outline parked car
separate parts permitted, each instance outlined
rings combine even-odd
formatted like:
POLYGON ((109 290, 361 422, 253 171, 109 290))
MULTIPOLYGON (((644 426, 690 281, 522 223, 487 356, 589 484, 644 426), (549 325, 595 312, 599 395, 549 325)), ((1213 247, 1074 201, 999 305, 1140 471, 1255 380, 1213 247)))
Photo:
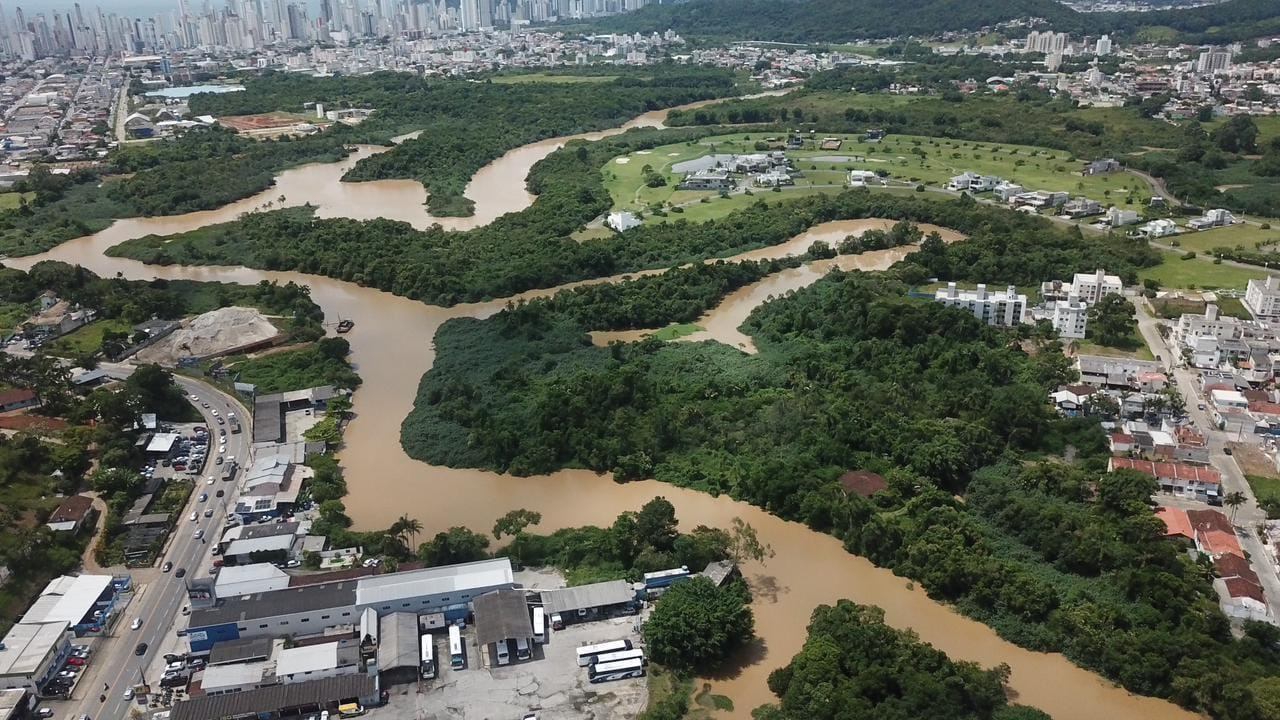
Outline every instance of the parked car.
POLYGON ((185 568, 179 568, 175 574, 175 578, 181 578, 185 576, 186 572, 185 568))
POLYGON ((220 498, 224 497, 225 493, 225 491, 221 489, 220 489, 215 492, 215 497, 220 498))
POLYGON ((53 709, 48 707, 40 707, 36 713, 37 717, 42 718, 52 718, 54 714, 53 709))
POLYGON ((215 482, 215 478, 212 476, 208 476, 206 482, 207 485, 213 485, 215 482))
POLYGON ((222 465, 224 461, 224 459, 221 455, 217 457, 216 461, 216 465, 222 465))
POLYGON ((135 656, 142 656, 146 654, 148 647, 147 643, 143 642, 138 644, 135 648, 134 652, 135 656))
POLYGON ((67 658, 66 664, 72 666, 84 666, 87 662, 86 658, 74 657, 75 656, 67 658))
POLYGON ((198 513, 194 511, 190 514, 189 520, 195 522, 198 518, 198 513))
POLYGON ((172 569, 173 563, 167 560, 162 567, 162 573, 168 573, 172 569))

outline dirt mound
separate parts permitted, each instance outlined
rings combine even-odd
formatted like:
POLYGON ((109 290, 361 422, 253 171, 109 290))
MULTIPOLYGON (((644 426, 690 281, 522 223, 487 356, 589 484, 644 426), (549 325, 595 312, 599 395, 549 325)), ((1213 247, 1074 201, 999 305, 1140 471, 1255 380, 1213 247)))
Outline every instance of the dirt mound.
POLYGON ((141 361, 175 365, 180 358, 213 356, 268 341, 281 333, 258 309, 241 307, 228 307, 208 312, 184 322, 182 327, 154 345, 138 353, 137 358, 141 361))

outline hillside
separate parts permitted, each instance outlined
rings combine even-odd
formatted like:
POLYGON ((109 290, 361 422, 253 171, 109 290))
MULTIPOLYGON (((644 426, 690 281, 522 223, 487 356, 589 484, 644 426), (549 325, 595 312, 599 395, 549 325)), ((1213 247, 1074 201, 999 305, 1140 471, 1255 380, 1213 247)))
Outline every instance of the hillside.
POLYGON ((1145 27, 1171 28, 1193 39, 1236 39, 1280 31, 1280 4, 1272 0, 1232 0, 1218 5, 1147 13, 1079 13, 1054 0, 694 0, 688 3, 649 6, 634 13, 598 19, 590 25, 596 29, 629 32, 659 32, 671 29, 684 35, 804 43, 843 41, 858 38, 879 38, 909 35, 934 35, 949 31, 971 30, 1029 16, 1045 19, 1055 30, 1094 34, 1105 32, 1131 34, 1145 27))

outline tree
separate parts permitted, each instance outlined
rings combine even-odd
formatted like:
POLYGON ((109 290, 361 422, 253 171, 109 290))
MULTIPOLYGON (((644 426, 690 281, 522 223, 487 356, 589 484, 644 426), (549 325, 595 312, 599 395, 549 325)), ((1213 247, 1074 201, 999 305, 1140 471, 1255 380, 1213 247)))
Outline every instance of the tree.
POLYGON ((774 557, 775 553, 770 545, 759 540, 758 534, 755 528, 738 517, 734 517, 731 521, 730 542, 728 550, 730 559, 736 564, 740 565, 748 560, 763 564, 766 559, 774 557))
POLYGON ((1120 294, 1108 294, 1088 308, 1088 332, 1099 344, 1117 347, 1129 344, 1132 331, 1136 324, 1135 311, 1131 303, 1120 294))
POLYGON ((416 537, 423 529, 421 521, 403 514, 388 530, 388 534, 396 537, 404 541, 407 547, 412 547, 413 541, 416 537))
POLYGON ((704 577, 696 578, 671 586, 659 600, 643 631, 646 645, 655 661, 680 672, 703 673, 715 671, 736 650, 750 642, 754 637, 754 616, 748 604, 748 596, 743 584, 735 582, 720 588, 704 577))
POLYGON ((1235 115, 1225 123, 1214 129, 1210 136, 1213 141, 1222 151, 1236 153, 1254 152, 1257 148, 1258 129, 1253 119, 1247 115, 1235 115))
POLYGON ((489 538, 464 527, 451 527, 447 531, 438 533, 433 539, 421 545, 418 552, 421 559, 430 566, 446 565, 481 560, 488 557, 487 549, 489 545, 489 538))
POLYGON ((1280 720, 1280 677, 1271 676, 1254 680, 1248 687, 1259 712, 1258 720, 1280 720))
POLYGON ((636 515, 636 530, 641 542, 650 547, 663 551, 670 550, 678 534, 677 523, 674 506, 662 496, 658 496, 644 505, 636 515))
POLYGON ((1247 498, 1243 492, 1237 491, 1232 491, 1227 494, 1223 500, 1224 504, 1231 508, 1231 522, 1234 523, 1237 512, 1240 506, 1247 503, 1247 498))
POLYGON ((500 539, 505 535, 514 536, 524 531, 528 526, 540 524, 542 517, 539 512, 522 509, 516 509, 508 512, 496 521, 492 531, 495 538, 500 539))

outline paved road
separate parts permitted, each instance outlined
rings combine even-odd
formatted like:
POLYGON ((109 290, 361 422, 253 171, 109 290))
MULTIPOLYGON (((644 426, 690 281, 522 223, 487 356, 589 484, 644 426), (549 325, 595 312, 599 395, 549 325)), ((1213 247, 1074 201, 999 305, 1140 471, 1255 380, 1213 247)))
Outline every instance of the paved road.
MULTIPOLYGON (((167 574, 155 569, 134 570, 135 596, 122 617, 118 618, 110 635, 95 642, 93 660, 69 703, 60 703, 70 712, 59 712, 58 717, 77 718, 84 714, 95 720, 122 720, 128 717, 130 709, 142 707, 123 699, 125 689, 140 682, 140 674, 153 683, 158 680, 157 667, 162 647, 181 624, 180 610, 187 602, 184 581, 173 577, 178 568, 186 568, 188 578, 206 575, 211 562, 210 545, 193 538, 196 529, 203 529, 207 539, 216 536, 236 495, 235 484, 216 481, 214 486, 208 486, 202 476, 187 508, 182 511, 160 562, 172 561, 174 570, 167 574), (143 657, 135 656, 135 647, 142 642, 149 644, 143 657), (134 618, 143 618, 139 630, 130 630, 134 618), (202 512, 209 507, 215 508, 214 517, 204 518, 202 512), (197 502, 198 495, 207 491, 210 497, 206 503, 197 502), (217 489, 225 490, 225 498, 214 497, 217 489), (187 520, 191 512, 198 512, 196 521, 187 520), (98 699, 105 693, 105 703, 98 699)), ((226 457, 246 466, 250 460, 252 431, 248 412, 231 398, 207 384, 175 375, 177 382, 189 396, 197 396, 195 402, 216 438, 218 427, 213 409, 223 416, 232 411, 242 421, 243 433, 228 435, 226 457)), ((123 377, 133 370, 131 366, 105 363, 100 366, 114 377, 123 377)), ((204 477, 218 475, 213 452, 204 477)))
POLYGON ((1234 521, 1241 546, 1249 555, 1255 571, 1261 580, 1273 618, 1280 618, 1280 578, 1269 550, 1256 534, 1255 529, 1267 519, 1265 513, 1260 509, 1249 485, 1234 458, 1224 452, 1227 444, 1236 438, 1236 434, 1218 430, 1216 423, 1207 411, 1197 408, 1202 401, 1194 370, 1182 364, 1180 354, 1172 349, 1159 334, 1157 321, 1152 315, 1145 299, 1139 297, 1135 303, 1139 329, 1151 350, 1167 366, 1187 404, 1188 413, 1198 427, 1205 433, 1209 445, 1211 465, 1222 473, 1223 493, 1242 492, 1248 501, 1236 509, 1234 521))

